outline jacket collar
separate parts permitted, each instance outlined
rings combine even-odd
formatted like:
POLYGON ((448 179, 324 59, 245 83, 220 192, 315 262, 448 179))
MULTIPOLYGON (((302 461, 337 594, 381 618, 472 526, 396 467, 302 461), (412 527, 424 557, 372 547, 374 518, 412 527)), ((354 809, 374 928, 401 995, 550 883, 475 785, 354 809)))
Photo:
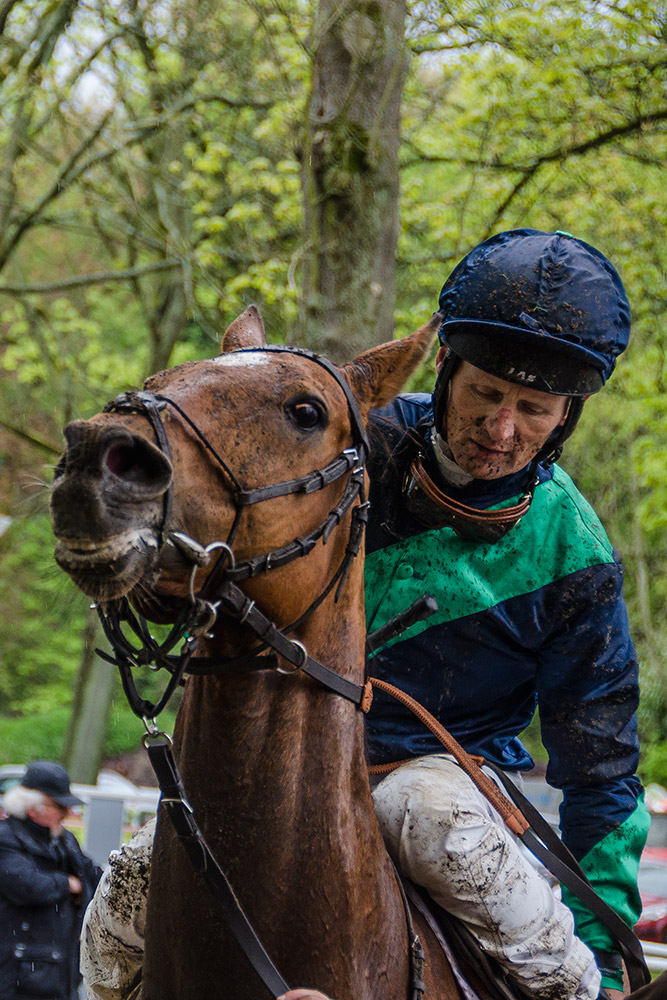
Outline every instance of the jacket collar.
POLYGON ((35 823, 28 818, 24 819, 10 816, 8 821, 14 835, 27 852, 35 855, 52 858, 51 848, 53 839, 50 830, 35 823))

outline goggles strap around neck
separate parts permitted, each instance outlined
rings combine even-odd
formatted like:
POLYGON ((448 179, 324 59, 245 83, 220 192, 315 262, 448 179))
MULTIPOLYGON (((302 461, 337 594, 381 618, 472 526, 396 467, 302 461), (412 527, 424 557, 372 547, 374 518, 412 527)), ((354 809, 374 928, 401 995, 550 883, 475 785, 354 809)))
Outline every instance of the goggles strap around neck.
POLYGON ((496 542, 511 530, 527 512, 532 501, 533 492, 531 487, 513 506, 491 510, 482 510, 463 504, 444 493, 435 483, 425 468, 422 455, 418 453, 410 464, 406 498, 406 506, 410 513, 427 526, 433 528, 451 526, 461 537, 471 540, 496 542))

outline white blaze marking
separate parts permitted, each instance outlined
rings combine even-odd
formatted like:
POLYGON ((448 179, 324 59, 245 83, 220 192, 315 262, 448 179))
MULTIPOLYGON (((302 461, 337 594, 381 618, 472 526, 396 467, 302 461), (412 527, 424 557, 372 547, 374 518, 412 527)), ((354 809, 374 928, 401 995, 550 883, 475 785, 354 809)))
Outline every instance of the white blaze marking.
POLYGON ((269 360, 269 355, 260 351, 244 353, 245 352, 224 354, 212 359, 213 363, 227 366, 251 368, 257 367, 268 364, 269 360))

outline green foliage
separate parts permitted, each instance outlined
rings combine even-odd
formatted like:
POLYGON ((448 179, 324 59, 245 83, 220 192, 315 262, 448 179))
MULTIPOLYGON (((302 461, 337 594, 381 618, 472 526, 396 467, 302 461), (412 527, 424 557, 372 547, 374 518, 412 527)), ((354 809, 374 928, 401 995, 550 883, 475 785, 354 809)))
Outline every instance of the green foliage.
MULTIPOLYGON (((311 70, 311 38, 317 4, 308 0, 231 0, 63 3, 25 0, 9 9, 0 56, 0 338, 0 510, 16 519, 0 542, 0 650, 0 721, 14 724, 48 709, 54 721, 65 717, 78 667, 85 603, 53 566, 46 505, 27 504, 19 486, 23 476, 44 477, 44 459, 56 460, 62 425, 85 415, 156 368, 212 354, 227 323, 252 300, 261 305, 270 339, 289 340, 298 314, 302 263, 311 249, 302 232, 301 141, 311 70)), ((665 344, 666 205, 664 195, 667 118, 664 8, 644 0, 610 4, 461 0, 454 4, 410 0, 407 30, 412 57, 403 103, 401 232, 398 245, 396 331, 402 336, 431 316, 447 273, 470 247, 498 230, 520 226, 570 231, 605 251, 619 267, 634 309, 633 344, 607 389, 587 404, 580 426, 565 451, 564 463, 597 510, 624 559, 630 616, 642 664, 642 727, 645 773, 667 784, 662 748, 667 705, 664 610, 667 599, 667 446, 665 344)), ((110 747, 130 743, 123 710, 115 707, 110 747)), ((430 364, 409 388, 429 389, 434 381, 430 364)))
POLYGON ((35 760, 62 760, 63 737, 69 721, 69 706, 63 706, 48 712, 27 713, 16 717, 0 716, 0 764, 21 764, 35 760))
POLYGON ((521 741, 536 762, 546 762, 547 758, 547 753, 542 743, 541 736, 539 718, 539 712, 536 712, 530 724, 520 735, 521 741))
MULTIPOLYGON (((109 721, 109 730, 105 747, 105 753, 109 756, 115 756, 133 753, 141 744, 141 738, 144 733, 144 728, 141 722, 131 711, 127 705, 124 695, 119 687, 112 706, 109 721)), ((171 708, 166 710, 160 717, 160 725, 165 732, 172 734, 175 720, 175 710, 171 708)))
MULTIPOLYGON (((109 303, 101 303, 95 293, 90 293, 90 302, 84 306, 87 316, 68 299, 60 298, 53 301, 45 314, 19 302, 4 310, 0 317, 4 330, 5 349, 0 364, 23 389, 30 393, 31 408, 53 415, 61 425, 75 414, 96 411, 101 400, 116 394, 120 388, 138 384, 146 367, 145 336, 134 345, 130 342, 127 311, 120 313, 124 319, 123 326, 105 316, 109 303)), ((120 307, 120 296, 116 296, 116 305, 120 307)))
POLYGON ((640 771, 641 778, 646 785, 653 782, 665 786, 665 779, 667 775, 667 739, 663 739, 658 742, 648 745, 643 755, 640 771))
POLYGON ((69 705, 79 660, 85 600, 62 575, 53 562, 53 539, 47 512, 36 505, 34 509, 16 520, 0 540, 2 571, 0 578, 0 648, 3 652, 0 667, 0 702, 3 714, 19 713, 29 715, 55 711, 69 705))
MULTIPOLYGON (((69 724, 70 706, 64 705, 45 712, 43 706, 34 711, 15 716, 0 715, 0 764, 23 763, 38 759, 62 760, 64 734, 69 724)), ((105 756, 118 756, 134 752, 139 746, 144 730, 142 723, 129 709, 119 685, 109 717, 109 726, 105 747, 105 756)), ((167 710, 161 718, 161 724, 168 733, 173 731, 175 715, 173 710, 167 710)))

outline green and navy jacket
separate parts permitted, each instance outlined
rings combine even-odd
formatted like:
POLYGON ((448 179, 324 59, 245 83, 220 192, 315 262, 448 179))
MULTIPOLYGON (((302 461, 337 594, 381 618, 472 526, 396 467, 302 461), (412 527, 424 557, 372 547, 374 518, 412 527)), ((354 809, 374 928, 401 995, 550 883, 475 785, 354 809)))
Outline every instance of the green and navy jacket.
MULTIPOLYGON (((372 416, 371 515, 367 536, 366 605, 368 631, 378 628, 425 593, 436 597, 439 609, 429 620, 414 625, 374 655, 369 672, 407 691, 439 719, 468 752, 482 756, 510 772, 530 770, 534 762, 518 737, 539 709, 542 739, 548 754, 547 782, 563 792, 560 820, 563 838, 605 900, 631 925, 641 910, 636 881, 637 867, 649 823, 637 770, 638 666, 629 633, 620 562, 596 514, 561 467, 541 465, 531 507, 518 524, 496 544, 461 539, 450 527, 429 530, 406 513, 399 503, 402 468, 391 456, 407 428, 428 425, 432 401, 427 395, 405 395, 372 416)), ((370 762, 376 764, 443 751, 439 741, 399 702, 377 691, 367 723, 370 762)), ((526 471, 496 480, 476 480, 459 490, 444 482, 430 466, 439 488, 471 507, 489 508, 517 502, 526 485, 526 471)), ((578 934, 595 950, 618 951, 608 932, 584 907, 567 897, 576 915, 578 934)))

